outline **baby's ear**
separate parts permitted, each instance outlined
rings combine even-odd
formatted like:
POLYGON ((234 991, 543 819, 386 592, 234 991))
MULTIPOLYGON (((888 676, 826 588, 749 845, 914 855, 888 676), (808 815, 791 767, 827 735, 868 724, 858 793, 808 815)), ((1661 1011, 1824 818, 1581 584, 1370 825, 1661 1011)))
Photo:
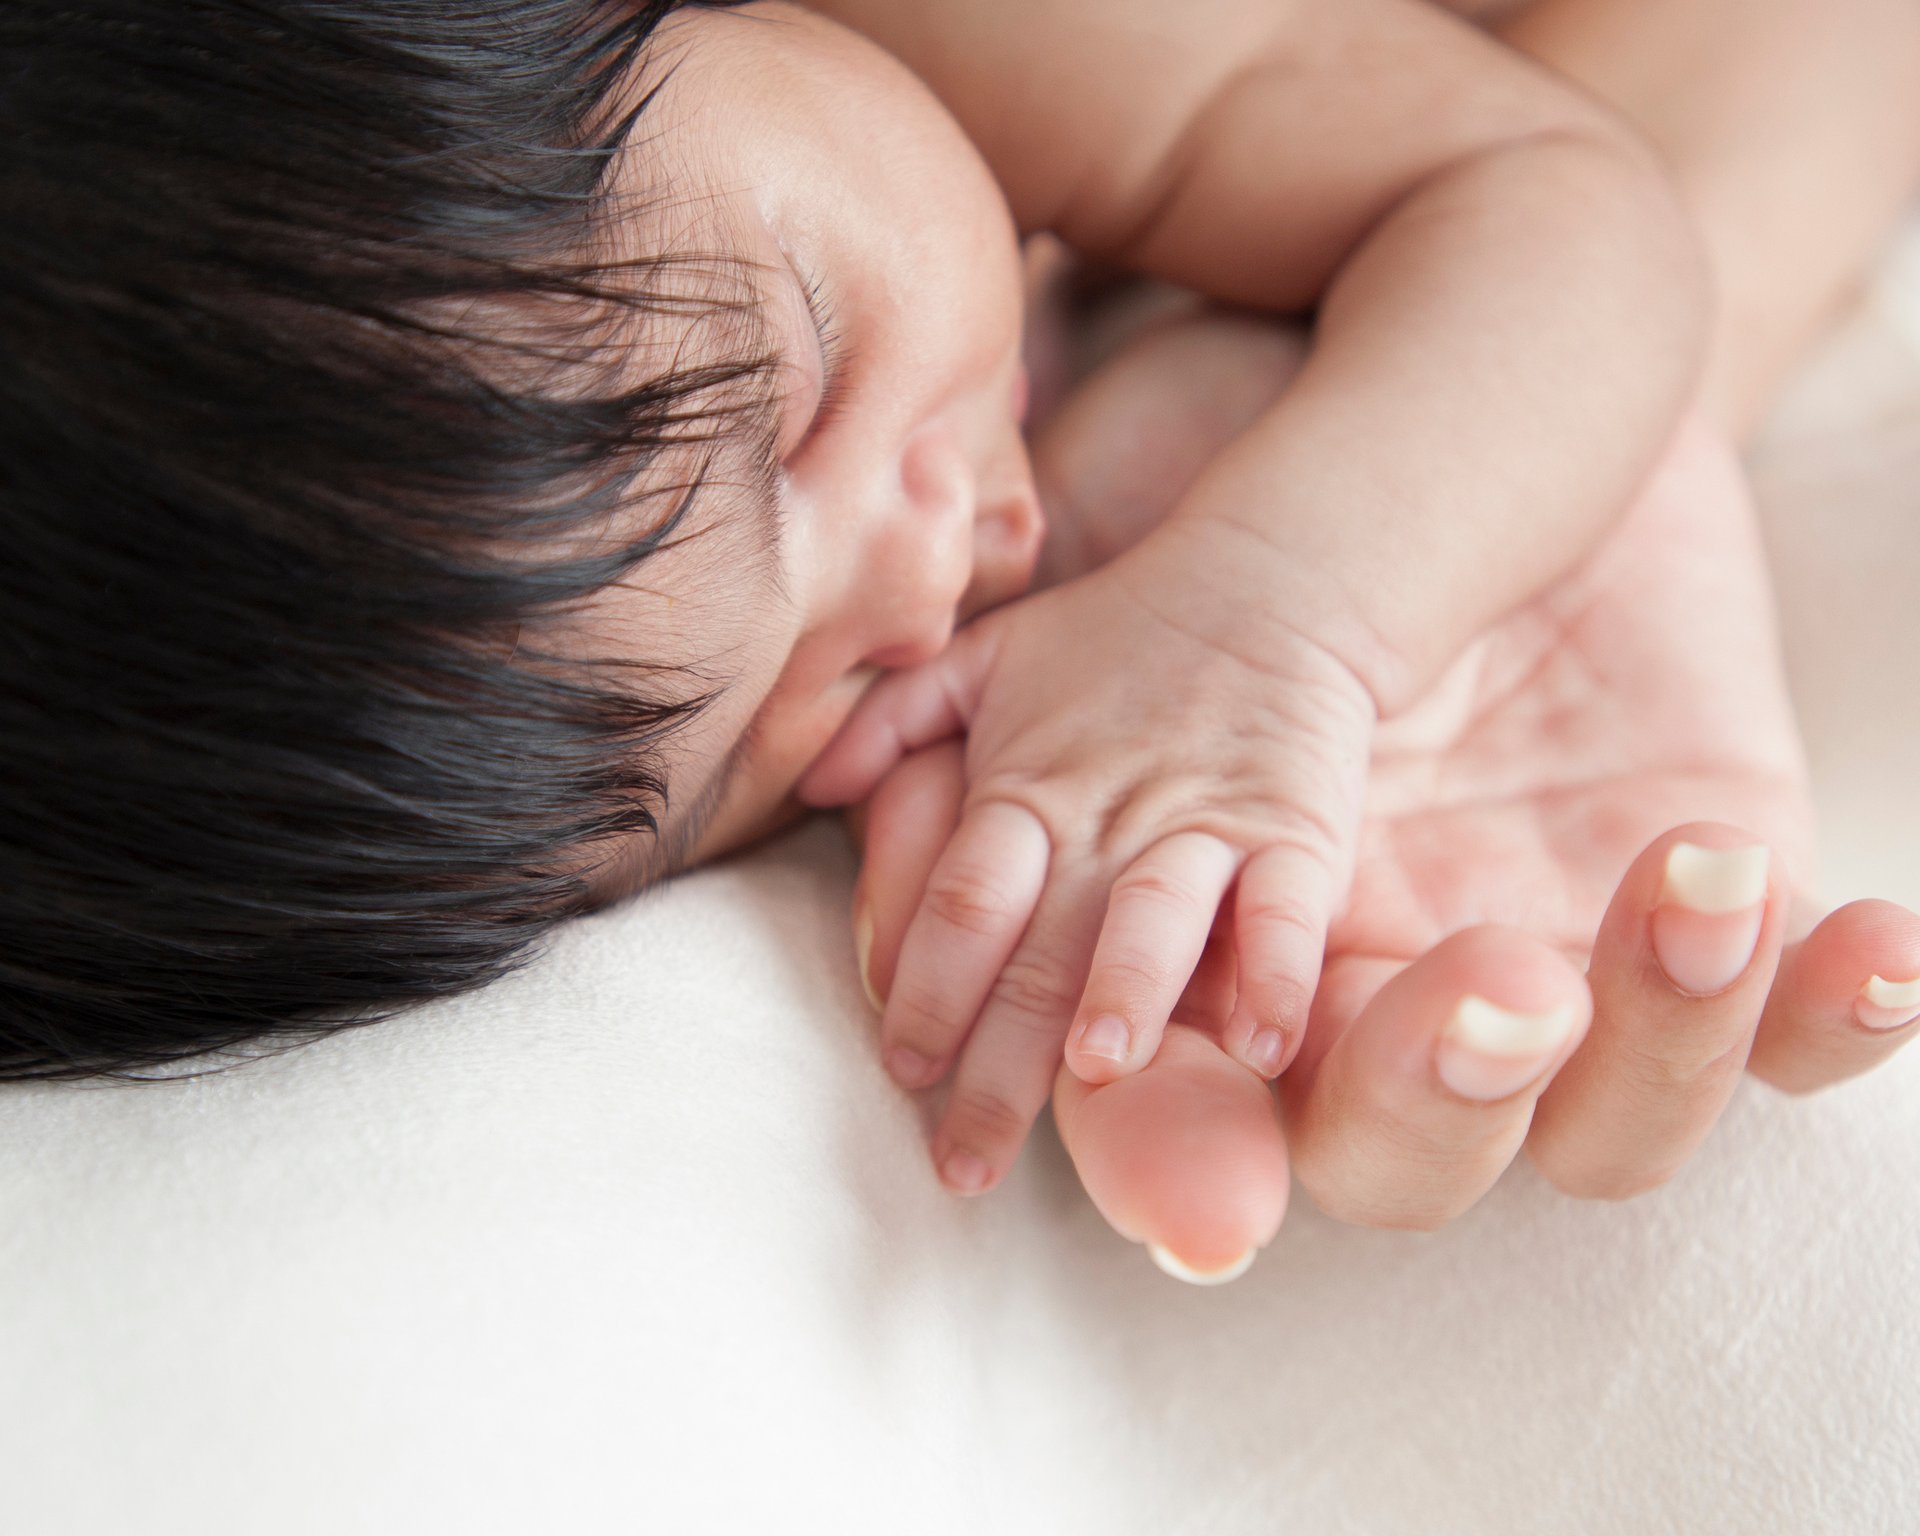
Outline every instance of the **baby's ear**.
POLYGON ((1089 1086, 1063 1066, 1056 1080, 1053 1103, 1058 1129, 1089 1196, 1117 1233, 1147 1246, 1163 1270, 1196 1284, 1217 1284, 1237 1277, 1279 1232, 1291 1190, 1286 1145, 1269 1085, 1228 1056, 1212 1033, 1172 1023, 1152 1061, 1137 1074, 1097 1087, 1089 1086))

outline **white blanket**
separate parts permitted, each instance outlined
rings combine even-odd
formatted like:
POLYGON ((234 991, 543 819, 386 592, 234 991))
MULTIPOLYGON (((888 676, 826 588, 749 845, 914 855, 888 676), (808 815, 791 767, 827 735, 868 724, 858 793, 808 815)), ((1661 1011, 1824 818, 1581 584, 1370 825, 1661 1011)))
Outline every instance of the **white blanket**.
MULTIPOLYGON (((226 1075, 162 1088, 0 1090, 0 1531, 13 1535, 714 1532, 1084 1533, 1910 1532, 1920 1524, 1920 1055, 1804 1103, 1749 1083, 1707 1149, 1670 1189, 1620 1208, 1564 1200, 1522 1165, 1467 1219, 1433 1237, 1343 1229, 1298 1202, 1282 1237, 1240 1284, 1202 1292, 1171 1282, 1098 1221, 1044 1133, 1002 1192, 973 1205, 944 1197, 924 1162, 918 1116, 877 1068, 844 920, 852 863, 838 832, 823 825, 565 932, 541 965, 485 994, 226 1075)), ((1920 787, 1912 775, 1920 665, 1920 241, 1807 377, 1758 459, 1826 821, 1829 893, 1920 900, 1920 787)))

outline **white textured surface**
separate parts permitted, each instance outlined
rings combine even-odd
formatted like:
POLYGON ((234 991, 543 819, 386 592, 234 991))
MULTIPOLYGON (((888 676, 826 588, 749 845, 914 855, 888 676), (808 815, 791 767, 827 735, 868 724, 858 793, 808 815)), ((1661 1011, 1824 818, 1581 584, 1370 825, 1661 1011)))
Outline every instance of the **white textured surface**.
MULTIPOLYGON (((145 1090, 0 1091, 0 1529, 10 1536, 772 1531, 1106 1533, 1909 1532, 1920 1522, 1920 1055, 1804 1104, 1747 1087, 1706 1150, 1671 1188, 1624 1208, 1570 1203, 1521 1168, 1467 1219, 1433 1237, 1342 1229, 1303 1205, 1249 1277, 1220 1291, 1178 1286, 1101 1226, 1048 1138, 995 1198, 965 1206, 940 1195, 921 1157, 917 1118, 875 1065, 843 915, 851 864, 834 833, 819 829, 569 931, 543 966, 483 996, 221 1078, 145 1090)), ((1900 326, 1920 309, 1920 252, 1904 289, 1891 286, 1814 367, 1759 463, 1827 826, 1828 890, 1920 901, 1920 789, 1912 773, 1920 663, 1920 346, 1900 326)))

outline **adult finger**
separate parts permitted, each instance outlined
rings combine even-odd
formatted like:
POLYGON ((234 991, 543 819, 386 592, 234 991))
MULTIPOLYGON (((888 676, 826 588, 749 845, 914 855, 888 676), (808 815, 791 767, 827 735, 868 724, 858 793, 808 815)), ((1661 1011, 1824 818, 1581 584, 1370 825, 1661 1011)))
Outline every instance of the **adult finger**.
POLYGON ((1747 1065, 1756 1075, 1789 1092, 1809 1092, 1861 1073, 1880 1063, 1920 1033, 1920 916, 1889 901, 1865 900, 1842 907, 1821 921, 1805 939, 1787 949, 1766 1004, 1747 1065))
POLYGON ((1636 860, 1622 880, 1598 933, 1589 974, 1595 1000, 1595 1023, 1582 1047, 1543 1096, 1527 1146, 1532 1159, 1554 1183, 1571 1194, 1621 1199, 1665 1183, 1709 1133, 1739 1080, 1778 962, 1789 904, 1787 890, 1766 846, 1736 827, 1701 822, 1666 833, 1636 860))
MULTIPOLYGON (((1289 1145, 1302 1184, 1322 1210, 1339 1219, 1370 1226, 1435 1228, 1465 1211, 1492 1186, 1523 1143, 1542 1086, 1576 1049, 1591 1017, 1591 996, 1577 969, 1554 948, 1518 930, 1483 926, 1452 935, 1386 981, 1343 1030, 1328 1022, 1326 1050, 1280 1079, 1289 1145)), ((1359 972, 1343 963, 1332 1003, 1359 972)))

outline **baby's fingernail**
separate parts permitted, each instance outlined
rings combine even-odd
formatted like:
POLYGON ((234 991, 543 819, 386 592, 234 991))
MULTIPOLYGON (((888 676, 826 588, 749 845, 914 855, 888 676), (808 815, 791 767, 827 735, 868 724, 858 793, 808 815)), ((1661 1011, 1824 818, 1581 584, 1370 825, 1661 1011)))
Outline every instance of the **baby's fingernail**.
POLYGON ((1856 998, 1854 1008, 1856 1018, 1867 1028, 1878 1030, 1890 1030, 1902 1027, 1920 1016, 1920 978, 1903 982, 1890 981, 1874 974, 1865 984, 1856 998))
POLYGON ((1681 842, 1670 849, 1662 888, 1650 921, 1651 943, 1658 964, 1680 991, 1698 996, 1712 996, 1732 986, 1752 963, 1765 913, 1770 857, 1767 847, 1760 845, 1731 849, 1711 849, 1681 842))
POLYGON ((1081 1032, 1076 1046, 1081 1054, 1119 1063, 1125 1061, 1129 1055, 1131 1036, 1127 1024, 1117 1016, 1106 1015, 1095 1019, 1086 1025, 1081 1032))
POLYGON ((874 937, 874 930, 871 912, 862 900, 856 905, 853 922, 853 931, 858 972, 862 987, 871 1006, 876 1013, 885 1013, 884 1003, 873 982, 870 972, 871 954, 874 937))
POLYGON ((967 1196, 977 1195, 985 1190, 991 1178, 991 1172, 987 1164, 974 1154, 964 1151, 956 1151, 949 1154, 941 1165, 942 1180, 952 1193, 967 1196))
POLYGON ((909 1090, 917 1090, 927 1086, 933 1074, 934 1062, 919 1053, 896 1045, 883 1053, 884 1064, 889 1074, 898 1085, 909 1090))
POLYGON ((1451 1091, 1473 1101, 1494 1101, 1508 1097, 1535 1081, 1579 1024, 1580 1010, 1573 1003, 1533 1015, 1504 1008, 1471 994, 1460 1001, 1441 1033, 1435 1060, 1438 1076, 1451 1091))
POLYGON ((1197 1286, 1217 1286, 1231 1282, 1246 1273, 1257 1257, 1257 1250, 1251 1248, 1224 1267, 1211 1270, 1199 1270, 1188 1265, 1161 1244, 1148 1244, 1148 1251, 1154 1263, 1165 1273, 1172 1277, 1197 1286))
POLYGON ((1285 1054, 1286 1042, 1282 1032, 1269 1028, 1258 1030, 1246 1047, 1246 1063, 1262 1077, 1271 1078, 1278 1074, 1285 1054))

